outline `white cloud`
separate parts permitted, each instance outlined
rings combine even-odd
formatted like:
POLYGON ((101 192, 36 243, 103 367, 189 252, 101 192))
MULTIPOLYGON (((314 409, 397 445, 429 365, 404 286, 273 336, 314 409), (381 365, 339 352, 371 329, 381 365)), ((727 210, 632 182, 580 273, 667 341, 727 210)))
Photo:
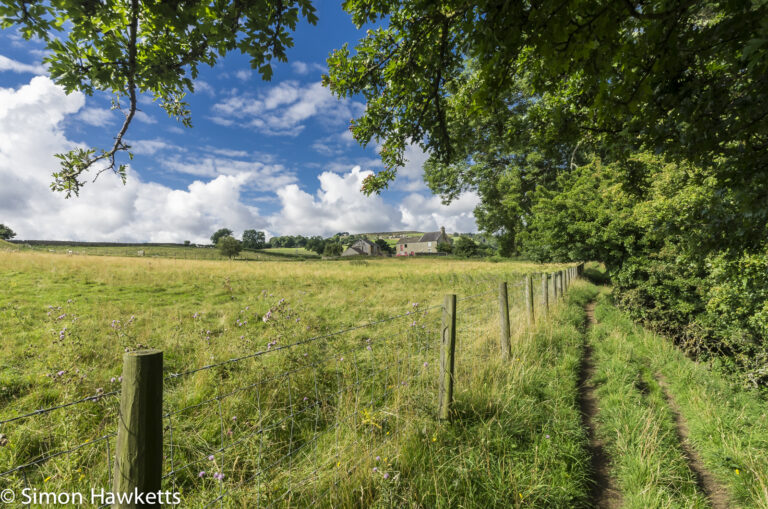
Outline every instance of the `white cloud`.
POLYGON ((164 140, 158 138, 151 140, 143 140, 129 141, 128 143, 131 148, 130 151, 139 155, 153 155, 160 151, 165 151, 165 152, 182 150, 182 148, 176 145, 171 144, 164 140))
POLYGON ((353 233, 401 230, 437 231, 442 225, 450 231, 471 232, 478 230, 472 212, 480 201, 476 194, 467 193, 450 205, 444 206, 438 197, 427 197, 417 193, 410 194, 397 206, 388 205, 380 195, 365 196, 360 190, 364 179, 373 173, 356 166, 344 175, 326 171, 319 176, 320 188, 315 195, 308 194, 293 183, 277 191, 282 207, 279 213, 270 216, 269 220, 272 231, 295 234, 329 235, 341 231, 348 231, 353 233))
POLYGON ((211 119, 218 124, 227 126, 235 124, 254 128, 265 134, 296 136, 304 130, 304 122, 311 118, 316 117, 329 124, 336 124, 347 121, 361 112, 364 106, 349 100, 338 100, 319 82, 302 86, 296 81, 285 81, 271 88, 268 92, 257 97, 235 93, 212 107, 216 115, 211 119))
POLYGON ((195 80, 194 83, 195 93, 204 93, 212 98, 215 94, 215 90, 208 82, 201 80, 195 80))
POLYGON ((145 182, 129 167, 127 186, 110 174, 104 174, 94 183, 89 183, 82 189, 80 197, 67 200, 49 189, 51 174, 58 166, 53 154, 71 149, 76 145, 64 136, 62 123, 66 116, 76 114, 86 103, 82 93, 66 94, 47 77, 35 77, 28 84, 17 89, 0 89, 0 183, 0 215, 6 224, 10 224, 22 239, 41 239, 176 242, 188 240, 204 243, 214 229, 226 226, 238 231, 247 228, 263 228, 267 224, 256 208, 241 202, 241 192, 251 184, 252 174, 220 175, 208 181, 193 181, 186 189, 174 190, 160 184, 145 182))
POLYGON ((300 61, 293 61, 291 65, 293 72, 299 75, 305 75, 313 71, 317 71, 321 73, 327 72, 326 67, 319 64, 313 63, 307 63, 300 61))
POLYGON ((318 139, 311 146, 314 150, 323 155, 331 156, 332 155, 340 155, 344 153, 346 149, 355 143, 354 137, 349 129, 346 129, 337 135, 332 135, 318 139))
POLYGON ((136 110, 134 117, 134 119, 140 122, 141 122, 149 124, 153 124, 157 123, 157 120, 144 112, 140 110, 136 110))
POLYGON ((43 66, 38 64, 34 65, 25 64, 1 55, 0 56, 0 71, 9 71, 17 73, 31 73, 41 75, 47 74, 47 69, 43 66))
POLYGON ((115 120, 114 111, 109 109, 90 107, 82 110, 76 117, 79 120, 87 124, 100 127, 106 126, 115 120))
POLYGON ((161 162, 168 170, 190 175, 213 178, 224 175, 229 176, 241 176, 245 178, 244 184, 250 189, 262 191, 273 191, 297 181, 296 176, 281 165, 273 164, 266 164, 260 161, 245 161, 224 157, 202 156, 197 155, 192 157, 183 158, 175 157, 162 160, 161 162))
MULTIPOLYGON (((172 189, 164 185, 143 180, 133 167, 129 168, 127 186, 107 172, 94 183, 87 183, 79 197, 68 200, 49 189, 52 172, 58 169, 58 160, 52 155, 77 147, 64 134, 63 126, 67 118, 78 114, 85 106, 85 96, 78 92, 67 95, 47 77, 34 77, 29 84, 15 89, 0 89, 0 217, 24 239, 178 242, 185 240, 204 242, 216 228, 229 227, 237 232, 247 228, 263 229, 284 234, 332 234, 339 231, 361 232, 409 229, 434 230, 444 225, 451 231, 476 231, 472 212, 478 201, 477 195, 467 194, 449 206, 442 205, 438 198, 410 192, 400 203, 390 204, 380 196, 366 196, 360 192, 363 179, 372 173, 356 167, 339 174, 327 170, 318 176, 320 188, 314 195, 302 190, 294 173, 258 154, 251 153, 248 161, 239 151, 202 147, 195 158, 185 152, 159 160, 166 168, 199 177, 182 189, 172 189), (279 212, 264 217, 252 203, 267 203, 276 196, 279 201, 279 212), (254 191, 267 191, 258 198, 250 198, 254 191), (249 194, 248 204, 243 198, 244 192, 249 194)), ((133 141, 134 147, 146 155, 179 149, 162 139, 133 141)))
POLYGON ((251 78, 252 74, 252 72, 248 70, 240 70, 235 73, 236 78, 242 81, 247 81, 251 78))
POLYGON ((473 192, 467 192, 448 205, 443 205, 439 196, 427 196, 417 193, 409 194, 399 205, 402 228, 408 230, 435 231, 444 225, 449 232, 460 232, 465 233, 478 231, 473 212, 480 202, 479 196, 473 192))

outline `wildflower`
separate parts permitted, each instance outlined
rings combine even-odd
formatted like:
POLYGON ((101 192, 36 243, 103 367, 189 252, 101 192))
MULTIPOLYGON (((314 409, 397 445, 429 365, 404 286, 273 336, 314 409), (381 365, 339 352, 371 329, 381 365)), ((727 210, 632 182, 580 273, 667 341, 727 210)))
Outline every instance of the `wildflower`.
POLYGON ((8 445, 8 439, 6 435, 4 434, 0 434, 0 447, 4 447, 8 445))
POLYGON ((195 312, 193 315, 193 319, 197 319, 199 317, 199 313, 195 312))
POLYGON ((378 470, 378 468, 377 467, 373 467, 373 472, 377 472, 378 470))
POLYGON ((380 456, 376 456, 375 460, 378 461, 380 461, 381 457, 380 459, 380 456))
POLYGON ((544 438, 549 439, 550 437, 550 435, 548 434, 544 436, 546 437, 544 438))
POLYGON ((102 388, 97 388, 96 390, 96 394, 99 395, 103 394, 104 393, 104 389, 102 388))
POLYGON ((416 322, 414 320, 411 325, 411 327, 415 327, 416 326, 416 322))
POLYGON ((240 338, 242 341, 244 339, 244 335, 241 335, 240 338))
POLYGON ((373 348, 369 345, 365 348, 367 348, 367 350, 371 351, 372 349, 373 348))
POLYGON ((389 473, 384 473, 383 475, 384 479, 389 479, 389 473))
POLYGON ((215 458, 214 455, 209 455, 208 458, 209 461, 214 461, 215 458))
POLYGON ((65 374, 65 371, 63 370, 57 372, 57 376, 59 376, 59 377, 65 374))
POLYGON ((308 401, 308 397, 305 396, 303 399, 303 401, 306 401, 304 402, 308 401))
POLYGON ((119 376, 118 379, 119 382, 122 382, 122 376, 119 376))
POLYGON ((111 377, 110 381, 111 383, 115 383, 116 381, 116 377, 111 377))
POLYGON ((736 475, 740 475, 740 472, 738 468, 736 469, 735 470, 736 475))
POLYGON ((201 471, 198 473, 198 477, 200 478, 204 478, 206 474, 206 472, 205 471, 201 471))
POLYGON ((237 421, 237 416, 233 416, 232 419, 232 421, 237 421))
POLYGON ((212 476, 216 479, 220 481, 224 481, 223 480, 225 476, 223 473, 216 473, 212 476))
POLYGON ((342 357, 341 356, 340 361, 344 361, 344 357, 342 357))
POLYGON ((428 367, 428 362, 424 362, 423 365, 424 368, 428 367))

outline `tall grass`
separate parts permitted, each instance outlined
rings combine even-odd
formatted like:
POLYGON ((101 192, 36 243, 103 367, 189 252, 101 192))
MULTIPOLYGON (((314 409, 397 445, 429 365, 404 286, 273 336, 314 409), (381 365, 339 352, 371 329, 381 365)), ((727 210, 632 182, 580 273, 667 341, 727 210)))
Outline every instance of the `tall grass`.
MULTIPOLYGON (((522 288, 512 300, 517 351, 511 370, 497 361, 498 321, 494 291, 499 278, 515 281, 524 273, 549 267, 504 263, 377 260, 361 266, 342 263, 271 263, 245 264, 6 253, 0 256, 0 282, 7 290, 0 298, 0 332, 5 347, 0 353, 0 420, 28 411, 119 388, 120 358, 125 349, 152 347, 164 350, 166 359, 166 485, 184 495, 184 506, 197 507, 220 496, 225 507, 250 507, 255 504, 308 505, 317 499, 337 506, 386 505, 417 497, 424 506, 450 506, 454 500, 522 501, 531 500, 579 500, 578 489, 547 490, 519 473, 506 456, 508 447, 518 448, 520 461, 534 451, 533 471, 555 480, 573 478, 576 486, 583 484, 574 455, 578 424, 559 384, 544 391, 528 377, 543 370, 540 381, 567 371, 578 356, 578 332, 566 321, 548 332, 546 326, 531 336, 522 323, 522 288), (438 310, 425 309, 452 291, 462 296, 492 292, 480 299, 463 303, 458 367, 456 428, 442 426, 434 420, 438 310), (262 350, 276 349, 399 312, 412 312, 408 317, 178 377, 170 375, 262 350), (562 413, 562 442, 554 448, 549 440, 528 432, 532 424, 550 423, 549 410, 556 410, 551 436, 556 436, 562 413), (458 440, 482 432, 497 450, 491 456, 458 440), (474 467, 484 460, 493 479, 477 485, 474 467), (456 451, 466 456, 469 463, 453 472, 456 451), (552 334, 571 334, 566 352, 552 334), (460 487, 449 486, 446 473, 461 481, 460 487)), ((113 395, 83 405, 5 425, 8 444, 0 449, 0 471, 108 435, 115 429, 117 399, 113 395)), ((108 485, 113 437, 29 469, 15 477, 14 484, 72 490, 108 485)))
POLYGON ((602 360, 600 393, 604 402, 602 417, 605 437, 611 441, 617 475, 629 507, 703 507, 707 505, 699 492, 694 492, 694 480, 682 456, 666 401, 660 391, 658 381, 662 376, 668 385, 670 394, 687 424, 690 444, 700 457, 704 466, 725 489, 733 507, 768 508, 768 417, 765 399, 758 393, 744 390, 707 365, 690 360, 668 340, 634 325, 626 316, 615 308, 606 294, 597 302, 596 315, 599 322, 591 339, 602 360))

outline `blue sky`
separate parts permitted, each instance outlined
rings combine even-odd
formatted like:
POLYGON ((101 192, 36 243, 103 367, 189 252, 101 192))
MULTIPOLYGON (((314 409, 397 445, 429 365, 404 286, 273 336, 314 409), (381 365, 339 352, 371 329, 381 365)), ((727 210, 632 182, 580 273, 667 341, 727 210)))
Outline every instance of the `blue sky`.
POLYGON ((361 99, 336 100, 320 83, 328 53, 348 42, 352 47, 361 34, 337 3, 317 2, 318 25, 302 24, 295 34, 295 45, 288 53, 289 63, 275 64, 273 80, 265 83, 249 66, 247 58, 233 53, 213 68, 202 67, 194 95, 188 96, 194 127, 188 130, 173 120, 148 97, 140 98, 140 110, 127 135, 136 156, 130 165, 129 184, 123 188, 112 175, 104 174, 95 184, 88 184, 79 198, 65 200, 46 189, 56 165, 53 154, 82 144, 106 148, 123 120, 119 112, 110 111, 110 96, 100 93, 88 98, 78 93, 68 96, 48 79, 40 63, 45 49, 39 42, 22 40, 12 29, 0 32, 0 202, 0 222, 10 225, 24 239, 143 241, 204 241, 216 227, 230 227, 238 234, 245 228, 261 229, 270 234, 331 234, 337 231, 433 230, 445 224, 449 231, 476 231, 472 212, 478 198, 470 193, 446 208, 423 185, 421 165, 427 156, 415 145, 407 150, 408 161, 394 186, 379 197, 364 197, 358 190, 367 172, 382 169, 374 144, 363 149, 353 140, 347 128, 351 118, 359 116, 366 108, 361 99))

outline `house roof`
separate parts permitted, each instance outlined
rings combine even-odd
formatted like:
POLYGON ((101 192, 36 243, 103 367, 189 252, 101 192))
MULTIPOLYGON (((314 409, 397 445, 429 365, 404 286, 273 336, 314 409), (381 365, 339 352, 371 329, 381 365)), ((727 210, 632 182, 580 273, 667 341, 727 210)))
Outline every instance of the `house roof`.
POLYGON ((375 244, 367 239, 366 239, 362 238, 364 239, 359 239, 352 244, 353 247, 356 244, 361 243, 361 242, 369 245, 374 246, 375 244))
POLYGON ((398 244, 409 243, 420 242, 420 237, 401 237, 397 242, 398 244))
POLYGON ((350 246, 345 252, 350 251, 350 250, 355 252, 358 254, 362 255, 366 254, 365 252, 358 248, 350 246))
POLYGON ((432 232, 426 233, 420 238, 419 242, 432 242, 437 241, 440 237, 442 232, 440 231, 436 231, 438 232, 432 232))

